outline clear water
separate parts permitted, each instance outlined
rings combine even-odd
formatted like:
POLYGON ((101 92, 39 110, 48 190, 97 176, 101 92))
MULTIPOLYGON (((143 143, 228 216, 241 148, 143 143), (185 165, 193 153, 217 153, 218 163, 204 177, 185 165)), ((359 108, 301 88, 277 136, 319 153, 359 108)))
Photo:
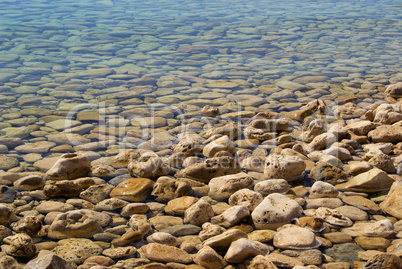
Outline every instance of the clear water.
MULTIPOLYGON (((18 0, 0 2, 0 55, 19 55, 18 59, 11 61, 1 61, 1 68, 18 75, 22 72, 18 68, 29 67, 44 68, 35 72, 35 79, 50 80, 49 75, 58 72, 53 67, 63 65, 62 71, 96 68, 98 65, 116 67, 126 64, 134 64, 139 68, 128 71, 144 74, 192 70, 203 73, 213 70, 231 71, 250 70, 263 79, 276 79, 282 76, 307 73, 335 76, 347 76, 354 72, 366 76, 386 76, 401 72, 402 38, 401 1, 394 1, 258 1, 221 1, 132 1, 106 0, 60 1, 18 0), (185 45, 212 47, 187 54, 177 49, 185 45)), ((2 83, 13 82, 12 78, 1 78, 2 83)))
MULTIPOLYGON (((40 106, 62 115, 71 108, 68 104, 91 103, 112 99, 121 111, 154 103, 169 105, 185 102, 200 107, 209 103, 219 105, 237 101, 237 94, 249 93, 267 101, 259 105, 272 109, 283 110, 292 109, 295 105, 285 106, 286 102, 295 103, 306 102, 320 97, 333 98, 345 94, 352 95, 360 92, 373 96, 387 85, 391 77, 402 72, 402 37, 401 2, 396 0, 293 1, 224 0, 208 1, 175 0, 161 1, 87 0, 75 1, 25 0, 0 1, 0 95, 1 115, 30 106, 40 106), (277 94, 287 88, 274 86, 281 80, 288 80, 308 86, 304 89, 277 94), (207 86, 212 82, 235 82, 237 87, 207 86), (162 84, 166 77, 183 79, 185 83, 162 84), (131 98, 138 98, 127 103, 123 101, 131 98), (74 88, 68 85, 81 85, 74 88), (36 100, 29 103, 26 99, 36 100)), ((264 108, 249 105, 248 109, 260 110, 264 108)))

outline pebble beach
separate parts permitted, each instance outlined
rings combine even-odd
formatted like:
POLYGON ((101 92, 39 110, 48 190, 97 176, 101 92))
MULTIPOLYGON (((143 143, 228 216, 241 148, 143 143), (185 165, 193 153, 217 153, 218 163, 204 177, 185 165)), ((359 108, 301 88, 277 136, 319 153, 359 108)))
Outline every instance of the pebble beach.
POLYGON ((395 1, 268 1, 195 1, 61 0, 6 0, 0 4, 0 269, 110 269, 273 269, 277 268, 312 269, 401 269, 402 265, 402 33, 401 6, 395 1))

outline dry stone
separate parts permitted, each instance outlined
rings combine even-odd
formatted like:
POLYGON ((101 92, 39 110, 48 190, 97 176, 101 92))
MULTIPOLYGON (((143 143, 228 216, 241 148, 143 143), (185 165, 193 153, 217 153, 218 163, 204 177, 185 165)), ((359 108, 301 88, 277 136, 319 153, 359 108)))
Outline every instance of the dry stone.
POLYGON ((227 250, 232 242, 233 242, 241 238, 247 238, 247 234, 246 234, 242 231, 238 229, 230 229, 218 235, 209 238, 203 242, 203 246, 209 246, 213 248, 215 250, 227 250))
POLYGON ((259 255, 267 255, 269 252, 269 247, 265 244, 255 241, 250 240, 245 238, 241 238, 233 242, 232 242, 224 258, 227 262, 232 263, 239 263, 243 262, 246 258, 250 258, 259 255))
POLYGON ((262 202, 263 198, 263 196, 258 192, 248 189, 240 189, 234 193, 230 196, 228 202, 230 206, 242 205, 246 207, 250 212, 252 212, 258 204, 262 202))
POLYGON ((223 136, 213 141, 206 145, 203 149, 203 155, 209 158, 214 156, 217 152, 222 151, 226 151, 230 153, 234 153, 235 149, 236 146, 234 142, 230 140, 230 138, 226 135, 223 136))
POLYGON ((264 197, 273 193, 278 193, 283 194, 287 193, 290 189, 290 184, 284 179, 269 179, 267 180, 261 181, 256 184, 255 183, 254 190, 259 193, 264 197))
POLYGON ((88 177, 91 171, 91 162, 89 158, 83 155, 74 153, 70 153, 66 154, 63 154, 55 164, 45 173, 44 180, 67 180, 74 179, 82 177, 88 177))
POLYGON ((386 219, 385 220, 381 220, 373 223, 368 223, 360 222, 356 223, 351 227, 346 228, 342 229, 343 232, 348 234, 353 237, 365 236, 370 237, 386 237, 394 233, 393 229, 393 225, 391 221, 392 220, 386 219))
POLYGON ((68 269, 76 269, 77 265, 73 262, 71 261, 67 261, 59 256, 54 254, 46 254, 38 257, 28 262, 24 267, 24 269, 38 269, 36 268, 47 269, 59 268, 68 269))
POLYGON ((255 226, 259 229, 275 229, 289 222, 296 217, 298 217, 303 211, 300 205, 295 201, 281 194, 275 193, 267 196, 254 210, 251 215, 255 226))
POLYGON ((184 214, 184 223, 187 223, 195 225, 201 225, 206 222, 212 217, 214 216, 214 212, 211 205, 203 199, 201 199, 187 209, 184 214))
POLYGON ((5 248, 5 253, 12 256, 17 257, 28 259, 33 257, 36 254, 37 250, 35 245, 31 237, 28 235, 24 233, 20 233, 13 235, 14 236, 7 237, 2 241, 7 244, 8 244, 5 248))
POLYGON ((346 183, 335 186, 339 189, 344 189, 354 191, 370 193, 388 190, 395 181, 390 177, 382 169, 374 168, 366 172, 359 174, 346 183))
POLYGON ((267 157, 265 161, 264 176, 268 179, 276 179, 280 178, 288 180, 294 180, 300 178, 306 167, 305 163, 300 157, 294 156, 285 156, 272 154, 267 157))
POLYGON ((380 204, 380 208, 386 213, 398 218, 398 219, 402 219, 402 181, 398 180, 393 183, 390 190, 387 195, 386 199, 380 204))
POLYGON ((194 262, 204 268, 209 269, 220 269, 226 266, 227 262, 224 260, 222 256, 218 254, 215 250, 208 246, 205 246, 199 250, 194 258, 194 262))
POLYGON ((88 239, 78 238, 71 238, 69 239, 64 239, 59 241, 57 246, 52 251, 64 260, 73 262, 77 264, 82 264, 88 258, 92 256, 100 255, 102 253, 103 249, 97 244, 88 239))
POLYGON ((211 218, 211 223, 220 225, 227 228, 231 227, 239 223, 249 217, 250 213, 248 209, 244 206, 240 205, 235 205, 237 206, 233 206, 226 210, 221 214, 217 216, 211 218))
POLYGON ((232 194, 239 190, 244 189, 250 189, 254 183, 253 178, 249 176, 245 173, 237 173, 239 174, 225 175, 227 176, 216 177, 211 179, 208 185, 209 187, 209 191, 208 196, 216 200, 225 200, 229 198, 232 194))
POLYGON ((150 243, 141 248, 143 252, 145 256, 145 257, 153 261, 167 262, 174 262, 183 264, 187 264, 192 262, 192 258, 191 255, 186 252, 185 251, 173 246, 169 246, 161 244, 155 243, 150 243))
POLYGON ((278 248, 285 249, 309 249, 319 247, 321 244, 315 237, 314 233, 307 229, 296 226, 287 226, 289 227, 283 226, 275 235, 273 241, 274 246, 278 248))
POLYGON ((170 177, 164 176, 158 178, 153 187, 153 191, 152 191, 151 195, 156 196, 156 201, 161 202, 166 202, 175 198, 176 198, 188 195, 191 193, 192 189, 190 184, 184 181, 180 181, 170 177))

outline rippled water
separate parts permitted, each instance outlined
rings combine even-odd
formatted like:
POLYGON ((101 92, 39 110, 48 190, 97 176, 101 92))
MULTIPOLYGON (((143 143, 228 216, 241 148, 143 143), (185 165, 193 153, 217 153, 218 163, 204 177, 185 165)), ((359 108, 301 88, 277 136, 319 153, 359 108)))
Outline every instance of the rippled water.
POLYGON ((402 33, 401 7, 398 1, 246 1, 242 0, 222 1, 177 1, 71 0, 61 1, 18 0, 0 2, 0 113, 5 121, 1 127, 25 125, 25 121, 6 123, 20 117, 35 117, 46 123, 56 118, 39 118, 48 114, 65 115, 79 104, 98 104, 105 101, 116 109, 107 113, 126 117, 124 111, 153 104, 178 106, 186 112, 200 109, 206 104, 230 106, 230 103, 237 103, 249 110, 291 110, 301 103, 320 98, 334 99, 341 95, 363 94, 374 97, 396 76, 401 77, 402 33), (38 107, 49 110, 40 113, 31 109, 38 107))

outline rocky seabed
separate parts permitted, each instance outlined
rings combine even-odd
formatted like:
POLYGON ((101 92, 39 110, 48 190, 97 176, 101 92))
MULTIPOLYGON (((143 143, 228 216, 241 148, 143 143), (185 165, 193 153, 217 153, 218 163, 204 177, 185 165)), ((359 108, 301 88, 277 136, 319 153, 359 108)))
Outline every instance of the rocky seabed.
MULTIPOLYGON (((402 244, 402 115, 401 110, 402 82, 387 85, 376 101, 369 104, 364 101, 370 96, 341 96, 336 101, 317 99, 288 111, 274 112, 261 105, 258 109, 247 108, 237 111, 231 105, 221 106, 205 105, 179 116, 172 107, 160 107, 153 111, 159 115, 146 117, 154 125, 147 128, 136 124, 138 117, 123 129, 98 125, 101 114, 95 110, 74 113, 74 119, 55 119, 47 114, 26 127, 6 127, 0 140, 3 148, 1 157, 0 234, 1 239, 0 268, 9 268, 252 268, 401 268, 402 244), (167 121, 180 119, 182 124, 172 128, 167 121), (21 128, 28 129, 18 138, 21 128), (140 130, 150 135, 139 135, 140 130)), ((247 101, 259 100, 251 97, 247 101)))

